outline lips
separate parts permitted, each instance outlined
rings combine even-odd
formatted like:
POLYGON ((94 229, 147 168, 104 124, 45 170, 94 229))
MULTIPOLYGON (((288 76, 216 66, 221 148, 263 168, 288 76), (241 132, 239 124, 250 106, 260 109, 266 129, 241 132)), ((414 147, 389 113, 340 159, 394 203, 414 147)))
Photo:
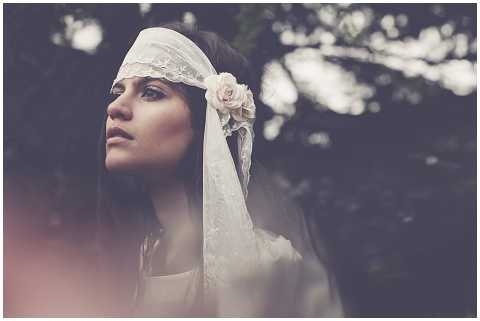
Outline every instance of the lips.
POLYGON ((113 126, 115 127, 112 127, 108 128, 106 135, 107 140, 111 138, 118 137, 119 137, 131 140, 133 137, 127 132, 119 127, 113 126))

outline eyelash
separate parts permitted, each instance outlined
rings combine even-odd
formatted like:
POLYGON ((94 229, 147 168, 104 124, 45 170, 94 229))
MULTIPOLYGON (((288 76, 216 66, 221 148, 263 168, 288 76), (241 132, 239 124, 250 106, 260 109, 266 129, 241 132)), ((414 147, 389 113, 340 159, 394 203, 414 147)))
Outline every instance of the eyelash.
MULTIPOLYGON (((151 87, 146 86, 143 90, 141 97, 145 98, 150 101, 154 101, 159 100, 165 97, 165 94, 159 90, 152 87, 151 87)), ((118 98, 123 92, 119 92, 113 91, 109 93, 112 100, 112 101, 118 98)))
POLYGON ((165 97, 165 94, 162 92, 156 89, 154 89, 151 87, 145 87, 143 93, 142 92, 142 97, 146 97, 150 99, 151 100, 157 100, 161 99, 165 97), (153 97, 147 97, 147 92, 153 93, 153 97))

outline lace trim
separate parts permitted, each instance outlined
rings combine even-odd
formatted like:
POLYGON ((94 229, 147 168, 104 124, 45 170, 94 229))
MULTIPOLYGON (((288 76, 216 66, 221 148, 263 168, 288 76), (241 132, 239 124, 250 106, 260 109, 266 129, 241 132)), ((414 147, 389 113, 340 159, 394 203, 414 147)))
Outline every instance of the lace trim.
POLYGON ((163 64, 157 65, 146 62, 136 62, 132 63, 128 63, 121 66, 116 78, 113 83, 111 89, 119 81, 123 79, 135 77, 144 77, 159 78, 178 83, 184 83, 191 86, 202 88, 204 89, 203 80, 202 76, 184 66, 180 66, 177 68, 163 64))

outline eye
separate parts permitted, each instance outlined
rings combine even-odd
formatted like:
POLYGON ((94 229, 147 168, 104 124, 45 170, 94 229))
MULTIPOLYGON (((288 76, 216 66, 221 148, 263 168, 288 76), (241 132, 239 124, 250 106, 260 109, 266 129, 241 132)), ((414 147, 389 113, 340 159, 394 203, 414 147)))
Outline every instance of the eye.
POLYGON ((151 86, 147 86, 149 87, 145 87, 143 93, 142 92, 142 97, 144 97, 148 99, 149 100, 157 100, 161 99, 165 97, 165 95, 163 92, 156 88, 151 86))
POLYGON ((108 94, 108 97, 110 101, 113 101, 119 97, 122 93, 122 91, 118 89, 114 89, 116 88, 112 89, 108 94))

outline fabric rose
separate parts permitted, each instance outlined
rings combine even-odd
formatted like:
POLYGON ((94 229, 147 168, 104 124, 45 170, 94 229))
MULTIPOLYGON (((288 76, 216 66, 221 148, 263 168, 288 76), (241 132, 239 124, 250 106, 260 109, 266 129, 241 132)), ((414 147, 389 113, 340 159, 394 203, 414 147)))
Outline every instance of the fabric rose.
POLYGON ((212 75, 205 78, 204 83, 207 89, 205 96, 210 105, 222 113, 229 113, 234 110, 241 108, 246 95, 244 87, 238 84, 235 77, 229 73, 221 73, 218 75, 212 75))
MULTIPOLYGON (((224 115, 231 115, 235 121, 245 121, 255 118, 255 107, 252 93, 247 86, 238 84, 236 79, 231 73, 219 73, 221 74, 208 76, 204 81, 207 90, 205 96, 210 105, 224 115)), ((228 120, 229 116, 224 120, 228 120)))

